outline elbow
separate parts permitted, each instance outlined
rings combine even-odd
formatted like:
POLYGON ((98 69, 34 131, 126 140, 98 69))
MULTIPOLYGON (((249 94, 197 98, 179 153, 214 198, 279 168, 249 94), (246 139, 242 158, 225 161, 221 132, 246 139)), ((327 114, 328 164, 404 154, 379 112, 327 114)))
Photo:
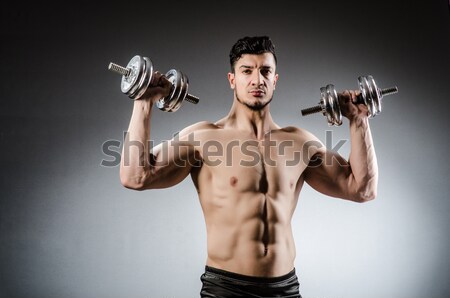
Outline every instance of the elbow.
POLYGON ((355 187, 350 199, 355 202, 359 203, 363 203, 368 202, 374 200, 377 196, 377 188, 378 184, 377 181, 377 177, 372 177, 374 178, 368 179, 360 183, 355 187))
POLYGON ((120 175, 120 181, 122 185, 123 186, 128 189, 140 191, 146 189, 144 182, 144 179, 140 178, 133 178, 128 176, 122 175, 120 175))
POLYGON ((359 203, 363 203, 371 201, 375 199, 377 195, 377 193, 376 188, 372 189, 357 192, 354 196, 353 195, 352 201, 359 203))
POLYGON ((143 186, 142 185, 135 182, 129 179, 122 179, 122 178, 120 179, 122 186, 123 186, 128 189, 135 190, 142 190, 143 188, 143 186))
POLYGON ((355 197, 357 198, 353 200, 358 203, 363 203, 371 201, 375 199, 376 197, 376 195, 374 194, 370 194, 368 195, 362 195, 355 197))
POLYGON ((139 191, 144 189, 142 185, 140 184, 134 183, 130 181, 122 181, 121 179, 121 183, 125 188, 133 190, 137 190, 139 191))

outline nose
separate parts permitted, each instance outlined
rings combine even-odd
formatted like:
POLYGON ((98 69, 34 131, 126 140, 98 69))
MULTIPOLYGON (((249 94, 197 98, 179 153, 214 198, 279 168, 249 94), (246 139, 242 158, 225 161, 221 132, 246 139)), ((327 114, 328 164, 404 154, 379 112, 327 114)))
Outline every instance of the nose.
POLYGON ((259 86, 263 85, 263 77, 261 73, 256 71, 255 71, 253 76, 252 79, 252 86, 259 86))

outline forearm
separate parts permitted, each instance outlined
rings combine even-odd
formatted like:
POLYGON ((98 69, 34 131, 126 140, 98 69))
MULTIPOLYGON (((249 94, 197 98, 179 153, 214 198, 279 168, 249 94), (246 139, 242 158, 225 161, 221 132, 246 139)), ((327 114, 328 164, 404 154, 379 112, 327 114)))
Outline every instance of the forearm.
POLYGON ((352 172, 352 190, 356 200, 361 201, 366 201, 375 198, 377 189, 378 175, 378 166, 373 141, 369 125, 369 121, 367 117, 356 117, 350 121, 351 151, 349 161, 352 172))
POLYGON ((136 100, 134 104, 132 115, 127 133, 123 145, 120 172, 120 178, 123 185, 130 188, 140 188, 145 178, 149 173, 150 133, 152 102, 147 100, 136 100))

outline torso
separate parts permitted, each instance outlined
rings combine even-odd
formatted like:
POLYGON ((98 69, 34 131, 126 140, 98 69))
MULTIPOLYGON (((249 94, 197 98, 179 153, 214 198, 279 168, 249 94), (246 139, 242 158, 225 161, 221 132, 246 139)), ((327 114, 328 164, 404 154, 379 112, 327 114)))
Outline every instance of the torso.
POLYGON ((265 140, 258 140, 249 133, 228 128, 215 124, 210 124, 195 132, 195 141, 199 141, 196 148, 202 160, 200 167, 194 167, 191 173, 192 178, 197 189, 207 228, 207 248, 208 252, 207 265, 236 273, 254 276, 279 276, 287 273, 293 269, 296 251, 291 226, 291 221, 303 183, 303 174, 314 148, 308 146, 309 134, 297 128, 281 128, 272 130, 265 135, 265 140))

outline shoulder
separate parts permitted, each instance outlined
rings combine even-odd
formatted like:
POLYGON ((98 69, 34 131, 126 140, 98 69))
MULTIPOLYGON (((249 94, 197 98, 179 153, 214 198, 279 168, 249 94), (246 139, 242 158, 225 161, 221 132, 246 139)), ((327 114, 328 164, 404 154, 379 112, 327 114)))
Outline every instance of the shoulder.
POLYGON ((199 134, 197 133, 208 131, 215 130, 219 129, 219 126, 211 122, 207 121, 201 121, 196 123, 195 123, 184 128, 179 132, 179 137, 184 137, 193 134, 199 134))
POLYGON ((219 127, 215 124, 211 122, 207 121, 201 121, 196 123, 195 123, 184 128, 180 133, 183 132, 192 132, 205 129, 212 129, 217 128, 219 127))
POLYGON ((323 143, 313 134, 306 129, 300 128, 293 126, 289 126, 280 129, 280 131, 286 134, 281 138, 284 140, 293 140, 297 146, 304 149, 308 152, 313 154, 320 153, 324 153, 326 149, 323 143))
POLYGON ((288 126, 280 129, 280 131, 286 133, 290 135, 294 138, 299 138, 305 141, 318 141, 320 142, 318 138, 313 134, 305 129, 293 126, 288 126))

